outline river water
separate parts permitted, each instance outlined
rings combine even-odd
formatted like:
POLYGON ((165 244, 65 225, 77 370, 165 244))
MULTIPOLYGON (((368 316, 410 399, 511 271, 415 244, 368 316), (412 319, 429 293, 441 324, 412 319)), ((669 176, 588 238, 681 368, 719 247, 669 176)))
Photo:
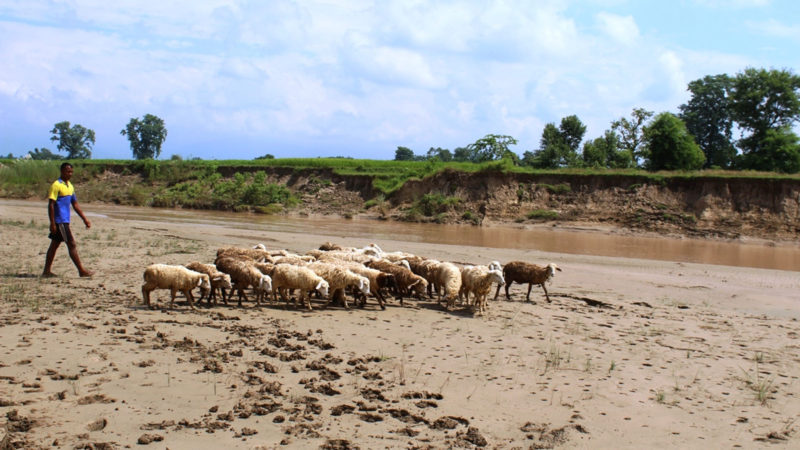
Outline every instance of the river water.
POLYGON ((343 238, 338 242, 347 245, 347 238, 402 240, 417 242, 500 248, 515 248, 561 253, 636 258, 800 271, 800 245, 777 245, 659 237, 645 237, 610 234, 594 231, 547 229, 521 229, 513 227, 479 227, 473 226, 406 223, 360 219, 347 219, 324 217, 293 218, 226 212, 124 207, 92 205, 92 212, 114 218, 244 228, 252 231, 324 234, 343 238))

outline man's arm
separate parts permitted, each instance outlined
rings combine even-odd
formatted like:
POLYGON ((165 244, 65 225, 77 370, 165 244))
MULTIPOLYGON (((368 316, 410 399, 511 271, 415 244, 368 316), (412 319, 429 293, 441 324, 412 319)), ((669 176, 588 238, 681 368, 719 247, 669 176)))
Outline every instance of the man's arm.
POLYGON ((78 200, 73 200, 72 203, 73 208, 83 221, 87 229, 91 227, 91 223, 86 217, 80 207, 77 201, 78 200))
POLYGON ((51 199, 48 201, 48 205, 49 227, 51 233, 57 233, 57 228, 55 222, 55 206, 56 202, 51 199))

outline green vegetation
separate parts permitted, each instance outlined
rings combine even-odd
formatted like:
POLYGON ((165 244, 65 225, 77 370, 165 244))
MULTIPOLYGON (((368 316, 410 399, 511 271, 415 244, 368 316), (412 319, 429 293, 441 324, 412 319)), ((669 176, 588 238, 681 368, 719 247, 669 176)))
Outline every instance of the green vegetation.
POLYGON ((558 218, 558 212, 550 210, 537 209, 530 212, 525 216, 529 219, 542 220, 554 220, 558 218))

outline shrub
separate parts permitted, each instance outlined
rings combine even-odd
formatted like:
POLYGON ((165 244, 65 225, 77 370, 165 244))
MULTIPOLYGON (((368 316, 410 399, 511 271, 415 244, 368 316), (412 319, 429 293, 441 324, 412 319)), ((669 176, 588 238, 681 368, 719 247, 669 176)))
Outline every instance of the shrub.
POLYGON ((558 218, 558 212, 550 210, 537 209, 530 212, 525 216, 529 219, 546 220, 553 220, 558 218))

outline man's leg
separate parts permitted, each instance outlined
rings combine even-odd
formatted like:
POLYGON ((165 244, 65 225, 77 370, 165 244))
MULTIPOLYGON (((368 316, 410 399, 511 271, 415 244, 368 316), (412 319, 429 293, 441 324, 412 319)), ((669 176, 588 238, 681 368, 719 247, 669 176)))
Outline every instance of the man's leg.
POLYGON ((52 277, 56 275, 51 271, 55 255, 57 250, 60 245, 61 241, 55 239, 51 239, 50 245, 47 251, 45 265, 42 275, 44 277, 52 277))
POLYGON ((88 270, 84 268, 79 257, 77 250, 77 246, 74 240, 72 240, 67 242, 70 257, 77 268, 81 277, 88 277, 93 275, 93 272, 88 270))

